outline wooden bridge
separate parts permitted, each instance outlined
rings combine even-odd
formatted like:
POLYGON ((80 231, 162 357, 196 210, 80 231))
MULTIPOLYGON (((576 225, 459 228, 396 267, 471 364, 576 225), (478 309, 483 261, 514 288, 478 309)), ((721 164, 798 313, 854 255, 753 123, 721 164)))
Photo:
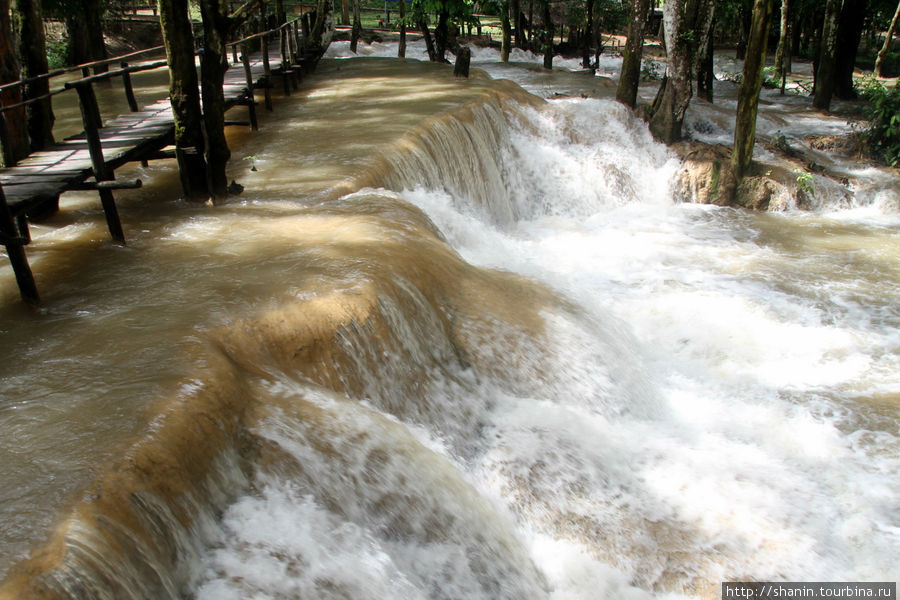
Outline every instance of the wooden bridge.
MULTIPOLYGON (((129 66, 127 61, 137 56, 162 52, 162 46, 127 55, 58 71, 40 77, 49 78, 81 69, 83 77, 43 97, 8 106, 0 105, 0 135, 4 134, 4 113, 29 103, 72 90, 78 95, 84 129, 82 133, 65 139, 44 150, 32 153, 12 167, 0 169, 0 244, 4 245, 13 268, 22 299, 29 304, 38 305, 39 296, 24 248, 31 242, 28 219, 48 203, 55 206, 63 192, 74 190, 98 190, 111 237, 124 245, 125 239, 112 190, 141 187, 141 180, 124 181, 115 179, 115 170, 128 162, 175 158, 174 139, 174 118, 168 97, 139 110, 132 87, 131 73, 167 67, 165 60, 129 66), (93 83, 121 77, 131 112, 103 123, 93 87, 93 83), (121 64, 119 69, 88 77, 88 68, 115 62, 121 64)), ((259 88, 264 92, 266 109, 271 110, 272 73, 280 76, 286 96, 295 88, 304 68, 310 68, 310 61, 299 52, 301 36, 299 20, 231 42, 232 62, 226 74, 223 89, 227 109, 240 104, 248 107, 249 121, 225 124, 257 127, 255 92, 259 88), (251 55, 244 53, 238 56, 238 48, 248 49, 250 42, 258 42, 259 50, 251 55), (280 50, 275 56, 269 56, 269 42, 277 37, 280 50)), ((33 82, 37 77, 0 86, 0 90, 33 82)))

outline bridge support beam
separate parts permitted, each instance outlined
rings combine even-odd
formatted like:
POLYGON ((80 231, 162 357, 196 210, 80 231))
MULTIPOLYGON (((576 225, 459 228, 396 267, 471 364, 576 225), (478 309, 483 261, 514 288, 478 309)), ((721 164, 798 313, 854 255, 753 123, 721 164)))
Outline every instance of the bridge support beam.
POLYGON ((0 241, 5 247, 14 272, 22 300, 27 304, 34 306, 40 305, 40 301, 35 281, 25 253, 24 247, 27 243, 27 239, 20 237, 5 198, 5 195, 0 185, 0 241))

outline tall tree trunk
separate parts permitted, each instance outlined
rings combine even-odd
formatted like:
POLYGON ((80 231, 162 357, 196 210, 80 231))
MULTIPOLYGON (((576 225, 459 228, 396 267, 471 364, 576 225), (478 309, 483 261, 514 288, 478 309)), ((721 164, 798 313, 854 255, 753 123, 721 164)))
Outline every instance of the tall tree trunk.
POLYGON ((671 143, 680 139, 684 116, 692 96, 693 71, 695 67, 698 44, 709 34, 705 28, 712 22, 707 17, 712 0, 677 0, 666 2, 664 7, 665 41, 667 52, 667 60, 666 73, 655 101, 649 123, 651 132, 656 138, 665 143, 671 143))
POLYGON ((427 53, 431 62, 438 62, 438 60, 432 37, 428 27, 425 14, 419 10, 417 10, 416 21, 419 28, 422 33, 426 46, 427 53))
POLYGON ((535 0, 529 0, 528 12, 527 21, 527 40, 529 47, 529 49, 534 50, 534 45, 535 45, 533 32, 534 22, 534 4, 535 0))
POLYGON ((521 0, 510 0, 510 15, 514 31, 515 46, 520 49, 525 49, 525 41, 523 25, 523 17, 521 7, 521 0))
MULTIPOLYGON (((17 31, 18 45, 23 78, 28 79, 48 72, 48 65, 41 4, 39 0, 14 0, 13 5, 14 24, 17 31)), ((54 117, 50 97, 27 105, 27 127, 29 135, 31 151, 41 150, 54 143, 53 130, 54 117)), ((24 99, 39 98, 49 93, 49 80, 43 79, 25 86, 24 99)))
POLYGON ((438 23, 434 30, 434 43, 437 62, 447 62, 445 57, 448 46, 449 32, 449 10, 442 4, 438 14, 438 23))
POLYGON ((877 55, 874 67, 875 74, 879 77, 883 77, 883 63, 888 51, 895 31, 900 20, 900 2, 898 2, 897 8, 887 31, 884 43, 877 55))
POLYGON ((790 42, 790 20, 791 0, 781 0, 779 39, 775 55, 775 61, 774 68, 779 80, 786 76, 785 63, 785 54, 791 53, 790 42))
MULTIPOLYGON (((26 156, 29 150, 29 142, 25 120, 25 107, 6 111, 0 113, 0 166, 11 166, 26 156)), ((10 83, 20 78, 19 66, 16 60, 16 54, 13 41, 8 0, 0 0, 0 84, 10 83)), ((0 93, 0 103, 8 106, 22 101, 21 88, 16 87, 0 93)))
POLYGON ((399 0, 399 15, 400 21, 399 30, 400 36, 398 48, 398 57, 404 58, 406 54, 406 45, 407 41, 406 30, 406 0, 399 0))
MULTIPOLYGON (((105 10, 104 0, 81 0, 70 8, 71 12, 64 18, 69 39, 68 50, 68 59, 71 64, 79 64, 102 60, 107 57, 103 34, 103 24, 102 17, 105 10)), ((94 67, 94 73, 106 72, 108 68, 107 64, 94 67)))
POLYGON ((198 80, 195 63, 193 34, 188 9, 188 0, 158 0, 159 16, 169 66, 170 86, 170 97, 175 125, 175 145, 182 185, 186 197, 193 199, 205 199, 209 195, 206 175, 205 146, 198 80))
MULTIPOLYGON (((277 25, 281 25, 285 23, 287 19, 286 17, 286 13, 284 4, 284 0, 275 0, 274 5, 274 11, 276 23, 277 25)), ((348 0, 342 0, 345 2, 348 0)))
POLYGON ((831 101, 835 86, 836 64, 835 66, 838 21, 841 10, 841 0, 827 0, 826 4, 819 54, 818 64, 816 68, 815 87, 813 106, 821 110, 829 110, 831 101))
POLYGON ((834 95, 841 99, 853 99, 857 97, 853 81, 857 52, 861 40, 868 0, 846 0, 843 5, 839 19, 835 63, 835 84, 834 95))
POLYGON ((616 95, 618 101, 632 108, 636 105, 638 87, 639 87, 645 25, 652 0, 632 0, 626 41, 623 53, 623 60, 616 95))
POLYGON ((358 43, 361 33, 360 0, 351 0, 352 4, 353 20, 351 31, 351 38, 350 49, 353 53, 357 52, 358 43))
POLYGON ((544 36, 543 59, 543 68, 548 69, 552 69, 552 63, 554 48, 554 27, 551 16, 550 9, 550 0, 543 0, 543 20, 544 36))
MULTIPOLYGON (((345 26, 350 24, 350 0, 341 0, 341 24, 345 26)), ((401 0, 401 17, 403 13, 403 7, 402 5, 405 0, 401 0)))
POLYGON ((226 167, 230 154, 224 131, 225 107, 223 86, 225 74, 228 68, 226 43, 230 34, 230 26, 228 22, 226 0, 200 0, 200 9, 203 26, 204 51, 201 55, 201 79, 203 118, 207 139, 207 170, 210 192, 215 198, 227 195, 228 186, 226 167))
POLYGON ((696 75, 698 86, 698 95, 711 103, 713 99, 713 39, 714 29, 713 25, 717 0, 703 0, 697 3, 696 16, 692 30, 697 38, 697 45, 694 55, 693 68, 696 75))
POLYGON ((714 68, 714 28, 711 23, 706 37, 707 41, 703 46, 702 52, 698 52, 700 59, 697 63, 697 78, 698 96, 710 102, 714 101, 714 83, 715 79, 714 68))
POLYGON ((768 33, 773 10, 773 0, 755 0, 751 27, 745 59, 739 95, 731 166, 738 180, 744 176, 750 167, 755 141, 755 133, 759 100, 766 54, 768 33))
POLYGON ((751 25, 753 0, 741 0, 739 8, 739 14, 741 25, 739 33, 739 39, 736 51, 736 59, 741 60, 745 59, 751 25))
POLYGON ((502 31, 501 54, 501 61, 505 63, 509 61, 509 57, 511 49, 512 39, 512 34, 510 22, 510 12, 511 8, 509 0, 507 0, 501 8, 501 25, 502 31))
POLYGON ((585 33, 582 42, 582 66, 586 69, 591 68, 591 51, 594 34, 594 0, 586 0, 586 12, 585 33))
POLYGON ((351 52, 356 53, 361 32, 360 0, 351 0, 353 4, 353 23, 351 31, 351 39, 350 48, 351 52))

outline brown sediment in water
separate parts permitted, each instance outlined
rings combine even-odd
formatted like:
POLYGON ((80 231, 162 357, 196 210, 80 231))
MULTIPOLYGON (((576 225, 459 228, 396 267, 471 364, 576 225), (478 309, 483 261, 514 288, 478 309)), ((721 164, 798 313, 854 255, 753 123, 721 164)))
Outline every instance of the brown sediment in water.
MULTIPOLYGON (((391 161, 381 154, 366 159, 362 174, 335 185, 330 165, 307 177, 299 171, 297 187, 311 195, 317 188, 329 202, 308 206, 296 214, 253 225, 261 231, 270 226, 273 239, 307 256, 315 271, 328 277, 303 279, 301 273, 284 273, 285 279, 300 275, 300 296, 258 309, 229 323, 199 332, 182 360, 191 366, 191 377, 146 410, 151 419, 120 456, 110 461, 64 513, 47 543, 33 552, 31 558, 14 566, 0 586, 0 599, 127 596, 168 597, 183 595, 193 576, 191 561, 204 544, 204 527, 247 486, 258 444, 252 432, 258 400, 248 388, 247 380, 285 375, 357 398, 366 390, 366 374, 386 368, 379 362, 386 353, 393 355, 391 388, 405 393, 395 401, 413 411, 421 381, 432 367, 472 368, 476 373, 496 374, 506 368, 478 349, 500 322, 518 333, 515 343, 540 339, 544 325, 540 309, 560 302, 552 292, 515 275, 481 270, 465 263, 444 241, 427 216, 395 196, 374 192, 339 198, 346 192, 383 183, 391 161), (415 348, 405 347, 394 328, 399 317, 428 339, 415 348)), ((479 104, 499 101, 508 85, 485 85, 477 94, 457 89, 436 106, 445 110, 425 127, 394 137, 393 155, 414 150, 428 129, 446 120, 470 121, 479 104)), ((351 159, 362 149, 351 148, 351 159)))

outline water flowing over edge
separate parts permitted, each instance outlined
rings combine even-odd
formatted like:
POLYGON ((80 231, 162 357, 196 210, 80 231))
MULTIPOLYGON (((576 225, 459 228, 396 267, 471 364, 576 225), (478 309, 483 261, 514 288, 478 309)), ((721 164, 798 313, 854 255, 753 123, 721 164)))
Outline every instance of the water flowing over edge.
MULTIPOLYGON (((555 534, 595 548, 589 552, 614 565, 618 553, 633 557, 649 550, 645 540, 603 535, 613 518, 578 506, 579 494, 604 478, 635 483, 626 473, 629 441, 610 430, 610 419, 656 419, 663 409, 629 360, 627 347, 609 341, 625 335, 615 323, 584 312, 546 289, 512 275, 482 271, 463 262, 425 215, 385 191, 363 190, 321 207, 322 214, 339 217, 364 211, 392 234, 360 270, 364 277, 350 289, 316 293, 308 300, 211 333, 195 352, 205 371, 160 410, 150 436, 135 443, 129 455, 91 488, 52 544, 6 583, 12 598, 24 589, 67 597, 181 597, 200 581, 208 597, 226 597, 228 583, 208 578, 206 571, 227 570, 203 549, 228 546, 220 525, 223 510, 234 520, 251 502, 269 502, 269 511, 295 504, 314 518, 364 522, 373 507, 393 520, 350 531, 341 521, 317 536, 345 536, 334 552, 375 542, 379 531, 402 538, 377 547, 390 558, 370 566, 382 582, 398 582, 383 593, 413 597, 422 589, 436 590, 431 597, 545 597, 553 586, 535 566, 510 524, 517 519, 544 525, 535 536, 555 534), (487 414, 499 407, 510 426, 502 435, 520 436, 516 448, 528 447, 543 437, 561 436, 546 447, 575 449, 578 439, 605 429, 622 454, 613 459, 609 447, 594 447, 591 464, 608 464, 609 473, 550 473, 541 456, 511 456, 489 441, 494 429, 487 414), (454 462, 474 462, 485 455, 506 495, 516 498, 517 515, 475 495, 475 482, 454 472, 454 462), (562 435, 574 422, 550 426, 559 416, 550 404, 527 404, 522 399, 562 398, 597 427, 562 435), (445 524, 472 518, 491 557, 471 561, 472 548, 445 524), (451 499, 428 496, 429 483, 409 482, 397 456, 414 465, 413 473, 431 473, 441 489, 455 490, 451 499), (409 581, 397 573, 439 574, 445 582, 476 581, 473 587, 440 589, 441 581, 409 581), (422 540, 446 552, 431 565, 415 564, 422 540), (410 510, 409 498, 419 498, 421 520, 397 521, 410 510), (418 437, 396 426, 397 422, 423 425, 418 437), (407 450, 413 444, 435 447, 431 455, 407 450), (582 340, 572 348, 560 348, 557 339, 582 340), (322 490, 313 499, 297 481, 322 490), (343 473, 334 473, 333 456, 340 456, 343 473), (253 493, 235 506, 230 504, 245 491, 253 493), (345 399, 365 400, 357 407, 345 399)), ((536 107, 512 110, 503 100, 466 107, 436 119, 409 135, 370 181, 398 191, 419 187, 445 190, 456 207, 504 230, 519 221, 584 210, 584 217, 633 197, 658 203, 666 177, 643 178, 625 165, 584 163, 579 168, 599 168, 611 188, 551 190, 542 174, 549 164, 571 169, 573 155, 599 153, 593 143, 578 144, 584 132, 577 109, 545 121, 527 116, 536 107), (562 138, 572 155, 553 163, 561 144, 532 145, 548 138, 562 138), (526 137, 530 151, 516 154, 526 137)), ((629 595, 628 580, 646 588, 708 595, 720 565, 705 564, 702 555, 688 574, 662 557, 640 566, 617 564, 630 578, 611 573, 605 584, 629 595)), ((693 535, 666 519, 668 508, 660 502, 657 515, 626 510, 638 531, 650 531, 677 556, 681 540, 693 535)), ((656 147, 649 159, 662 175, 676 168, 663 148, 656 147)), ((623 119, 609 121, 626 124, 622 135, 640 139, 647 133, 623 119)), ((372 579, 361 578, 358 590, 342 578, 342 593, 356 597, 372 579)), ((579 174, 560 172, 554 186, 577 180, 579 174)), ((627 508, 628 497, 601 506, 627 508)), ((574 465, 586 462, 572 449, 574 465)), ((766 575, 781 573, 773 563, 766 575)))

